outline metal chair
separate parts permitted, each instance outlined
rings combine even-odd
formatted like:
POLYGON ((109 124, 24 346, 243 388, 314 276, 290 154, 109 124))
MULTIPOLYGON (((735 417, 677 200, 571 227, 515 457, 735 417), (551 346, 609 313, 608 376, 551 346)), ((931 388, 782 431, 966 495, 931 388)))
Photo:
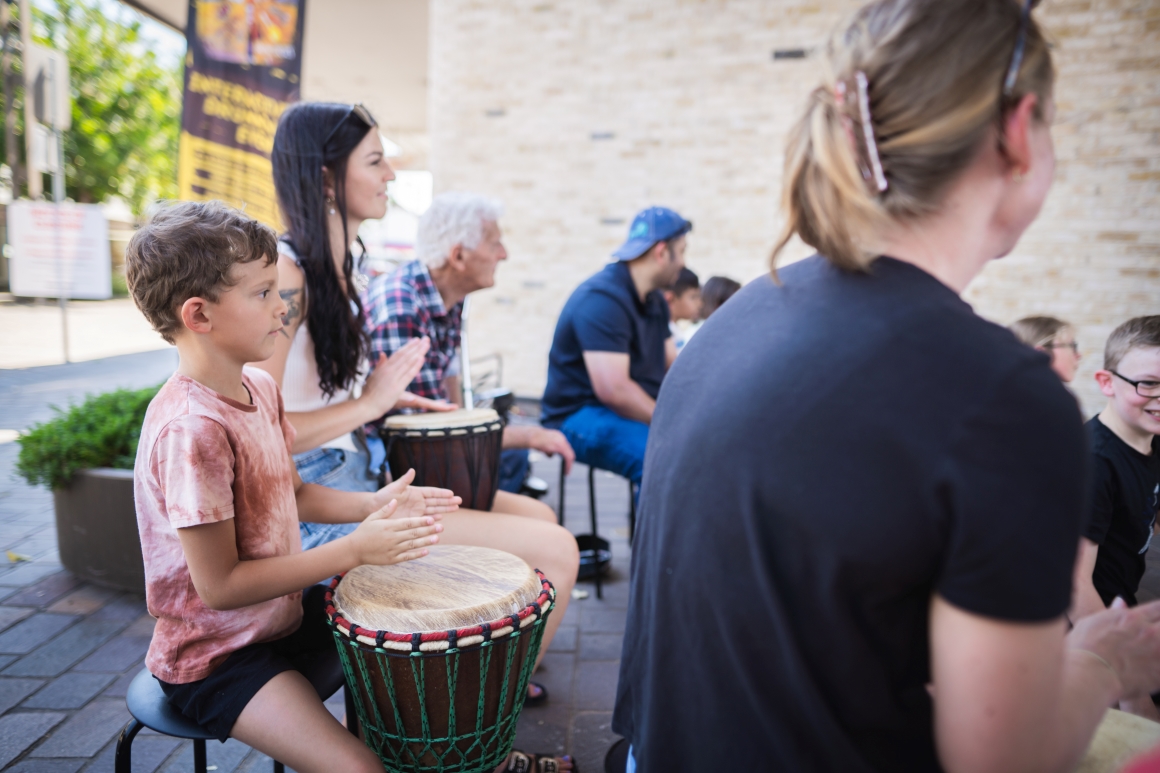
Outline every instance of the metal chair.
MULTIPOLYGON (((206 741, 216 738, 170 705, 159 683, 148 670, 142 670, 133 680, 127 692, 126 703, 133 718, 120 734, 115 751, 114 773, 131 773, 131 749, 133 741, 139 732, 146 727, 165 735, 194 741, 194 773, 207 773, 206 741)), ((345 682, 337 650, 332 657, 319 662, 312 672, 304 674, 324 701, 340 689, 344 689, 348 727, 353 734, 358 735, 358 720, 350 691, 345 689, 345 682)), ((285 773, 283 764, 275 760, 273 764, 274 773, 285 773)))
MULTIPOLYGON (((597 468, 589 464, 588 469, 588 485, 591 532, 592 536, 598 536, 596 500, 594 475, 597 468)), ((629 522, 628 537, 630 548, 632 544, 635 528, 636 508, 636 487, 629 479, 629 522)), ((561 458, 559 485, 559 502, 557 514, 559 524, 563 526, 565 507, 565 482, 566 476, 564 463, 561 458)), ((602 600, 602 573, 597 571, 595 579, 597 598, 602 600)))

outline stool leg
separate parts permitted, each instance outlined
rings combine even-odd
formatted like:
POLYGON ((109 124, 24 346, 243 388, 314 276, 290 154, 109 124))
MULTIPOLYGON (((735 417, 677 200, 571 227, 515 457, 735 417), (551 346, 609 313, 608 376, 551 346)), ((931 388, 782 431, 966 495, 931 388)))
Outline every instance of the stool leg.
POLYGON ((628 540, 631 548, 635 530, 636 510, 636 487, 630 479, 629 482, 629 523, 628 540))
POLYGON ((273 765, 273 769, 274 773, 284 773, 285 769, 284 764, 274 759, 273 765))
POLYGON ((117 742, 114 767, 115 773, 131 773, 131 748, 134 738, 144 726, 134 718, 122 731, 117 742))
POLYGON ((557 516, 559 525, 563 526, 565 515, 565 483, 566 479, 565 468, 565 462, 562 456, 561 457, 559 483, 557 516))
MULTIPOLYGON (((588 481, 590 506, 591 532, 593 536, 597 536, 597 526, 596 499, 594 478, 595 468, 589 465, 588 481)), ((602 600, 602 574, 599 570, 598 564, 599 552, 595 557, 597 565, 597 570, 595 576, 596 591, 598 600, 602 600)))
POLYGON ((595 536, 598 532, 597 525, 596 500, 594 478, 595 468, 590 465, 588 473, 588 485, 590 505, 590 513, 591 533, 595 536))
POLYGON ((356 708, 354 702, 353 694, 348 685, 344 685, 344 700, 347 726, 350 732, 357 737, 359 736, 359 721, 356 708))
POLYGON ((207 768, 206 747, 204 739, 195 739, 193 748, 194 754, 194 769, 195 773, 207 773, 207 768))

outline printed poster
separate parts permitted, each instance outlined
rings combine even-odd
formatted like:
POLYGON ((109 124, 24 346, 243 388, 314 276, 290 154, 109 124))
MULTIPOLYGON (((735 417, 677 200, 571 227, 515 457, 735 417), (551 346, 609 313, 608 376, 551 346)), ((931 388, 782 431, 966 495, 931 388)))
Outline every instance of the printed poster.
POLYGON ((270 158, 274 135, 281 113, 300 96, 301 53, 306 0, 189 0, 183 115, 178 170, 179 197, 184 200, 223 200, 279 231, 283 228, 276 201, 270 158))

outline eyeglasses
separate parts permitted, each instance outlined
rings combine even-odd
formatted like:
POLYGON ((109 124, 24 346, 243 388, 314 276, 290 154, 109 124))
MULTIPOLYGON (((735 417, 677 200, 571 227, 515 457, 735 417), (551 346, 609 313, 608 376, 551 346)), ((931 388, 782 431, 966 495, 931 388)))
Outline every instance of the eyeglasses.
POLYGON ((1128 378, 1113 370, 1109 370, 1113 375, 1132 385, 1136 390, 1137 394, 1143 397, 1160 397, 1160 381, 1145 380, 1137 381, 1128 378))
POLYGON ((1050 349, 1070 349, 1075 355, 1079 355, 1078 343, 1073 341, 1068 343, 1052 343, 1042 344, 1043 348, 1050 349))
POLYGON ((324 140, 321 146, 324 149, 333 138, 335 134, 346 122, 352 115, 356 116, 368 128, 377 126, 377 123, 366 107, 361 103, 355 103, 333 127, 324 140))
POLYGON ((1002 93, 1003 98, 1009 98, 1012 94, 1025 53, 1027 32, 1029 21, 1030 13, 1037 0, 1025 0, 1022 10, 1016 42, 1011 61, 1004 81, 1002 93))

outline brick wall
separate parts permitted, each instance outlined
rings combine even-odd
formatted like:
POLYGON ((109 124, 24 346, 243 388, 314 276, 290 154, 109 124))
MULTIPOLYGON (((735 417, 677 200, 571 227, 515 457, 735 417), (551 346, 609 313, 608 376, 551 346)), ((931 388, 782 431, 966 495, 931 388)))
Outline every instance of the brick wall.
MULTIPOLYGON (((763 273, 777 231, 783 138, 819 75, 819 57, 774 59, 774 50, 818 49, 841 16, 859 4, 846 0, 589 0, 578 2, 517 0, 432 0, 430 79, 431 164, 438 190, 470 189, 503 199, 508 211, 502 223, 511 259, 500 269, 497 287, 477 294, 472 311, 469 340, 473 354, 503 353, 507 383, 523 394, 540 394, 556 315, 574 286, 602 266, 637 210, 655 203, 673 207, 695 222, 687 262, 702 278, 721 273, 745 282, 763 273)), ((1090 376, 1108 331, 1128 316, 1160 311, 1160 0, 1050 0, 1039 14, 1058 42, 1057 182, 1043 213, 1012 256, 987 268, 966 294, 981 314, 1004 324, 1030 312, 1055 314, 1076 323, 1086 357, 1075 385, 1089 412, 1100 404, 1090 376)))

